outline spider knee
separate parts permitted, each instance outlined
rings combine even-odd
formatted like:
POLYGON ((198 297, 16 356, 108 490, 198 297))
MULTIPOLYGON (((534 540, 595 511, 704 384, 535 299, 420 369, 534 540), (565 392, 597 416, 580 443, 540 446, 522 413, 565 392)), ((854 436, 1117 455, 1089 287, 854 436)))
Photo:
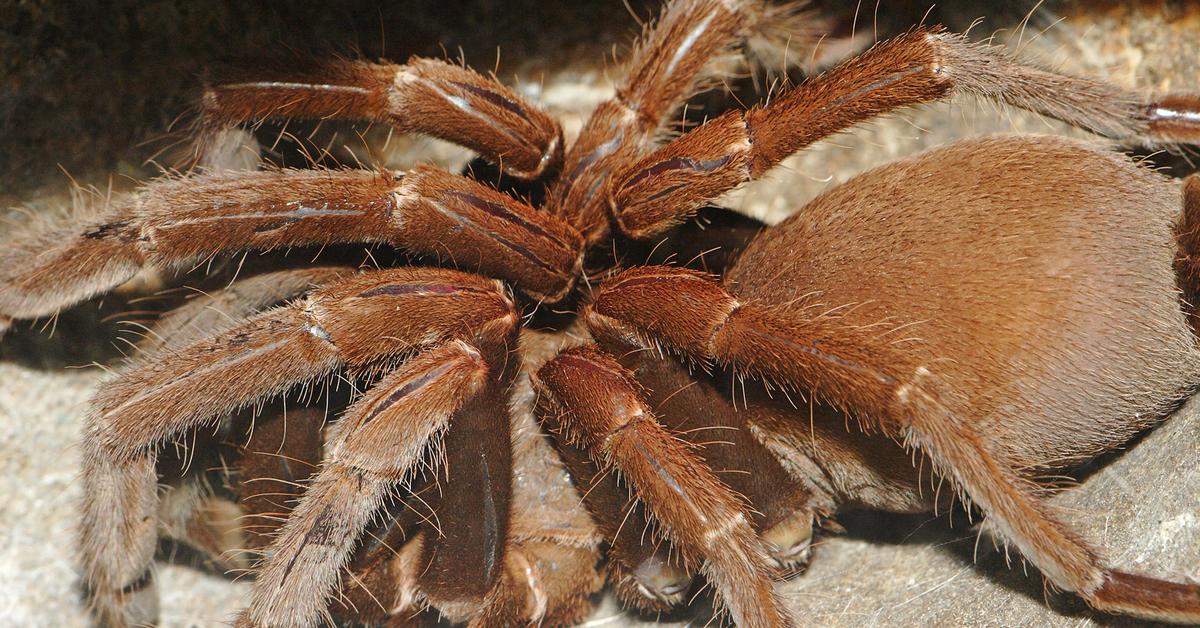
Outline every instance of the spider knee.
POLYGON ((911 380, 896 387, 894 395, 895 400, 902 405, 908 405, 912 399, 913 394, 918 394, 928 397, 921 389, 921 382, 929 378, 931 374, 928 368, 923 365, 915 369, 911 380))

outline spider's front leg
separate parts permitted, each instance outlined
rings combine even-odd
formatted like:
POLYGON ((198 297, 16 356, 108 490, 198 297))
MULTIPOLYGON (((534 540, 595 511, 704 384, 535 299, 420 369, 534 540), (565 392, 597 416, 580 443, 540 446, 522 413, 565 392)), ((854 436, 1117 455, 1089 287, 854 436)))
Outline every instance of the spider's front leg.
POLYGON ((219 253, 345 243, 388 243, 415 253, 453 262, 456 266, 510 281, 535 298, 556 301, 570 290, 581 266, 582 239, 573 228, 486 185, 427 166, 419 166, 406 172, 339 170, 287 170, 190 176, 151 183, 123 202, 115 203, 85 225, 35 234, 7 249, 0 259, 0 318, 30 318, 52 314, 61 308, 106 291, 133 277, 141 267, 179 268, 219 253))
POLYGON ((972 95, 1037 112, 1109 138, 1153 144, 1200 143, 1200 95, 1171 94, 1155 100, 1102 82, 1055 73, 1018 60, 1000 46, 968 43, 964 37, 933 28, 921 28, 874 47, 830 71, 776 96, 767 103, 744 112, 730 111, 707 122, 617 173, 609 191, 612 212, 623 233, 634 238, 653 238, 692 215, 696 209, 745 182, 762 176, 785 158, 815 142, 864 121, 900 108, 960 95, 972 95))
POLYGON ((588 245, 595 245, 609 236, 606 194, 610 177, 652 147, 668 118, 680 104, 712 78, 711 62, 747 40, 761 44, 772 39, 766 48, 783 49, 792 44, 802 49, 813 41, 798 41, 813 33, 787 29, 785 36, 764 36, 777 28, 796 27, 799 23, 819 21, 800 9, 802 2, 771 5, 760 0, 676 0, 666 3, 656 22, 648 26, 631 51, 614 97, 600 104, 588 118, 565 157, 562 173, 547 197, 547 211, 570 222, 587 238, 588 245))
POLYGON ((412 58, 407 65, 382 64, 346 60, 326 63, 306 73, 225 82, 206 89, 202 102, 200 152, 217 132, 231 125, 272 118, 345 119, 383 122, 401 131, 431 135, 473 149, 514 176, 532 179, 558 166, 562 155, 562 132, 555 120, 502 84, 461 66, 430 59, 412 58))

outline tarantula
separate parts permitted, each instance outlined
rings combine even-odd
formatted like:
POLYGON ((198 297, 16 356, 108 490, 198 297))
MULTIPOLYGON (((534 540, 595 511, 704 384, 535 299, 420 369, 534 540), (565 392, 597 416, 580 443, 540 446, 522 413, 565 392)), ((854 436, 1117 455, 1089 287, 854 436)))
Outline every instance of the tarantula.
POLYGON ((81 546, 90 600, 98 620, 116 625, 155 621, 152 564, 160 527, 215 555, 242 545, 264 550, 240 625, 308 625, 334 612, 359 621, 402 621, 427 605, 454 621, 491 624, 576 622, 599 586, 599 546, 608 544, 608 576, 627 605, 663 609, 682 600, 695 573, 703 573, 739 626, 791 624, 771 585, 777 573, 807 561, 814 525, 847 502, 914 512, 934 506, 907 454, 915 449, 1051 582, 1103 610, 1177 621, 1200 621, 1200 588, 1113 570, 1040 498, 1036 477, 1122 445, 1200 382, 1194 306, 1200 287, 1200 178, 1179 185, 1114 153, 1057 137, 995 137, 963 141, 858 176, 769 228, 704 206, 819 139, 890 110, 966 93, 1037 111, 1109 137, 1155 143, 1200 142, 1200 98, 1175 94, 1151 102, 1105 84, 1049 72, 937 28, 917 28, 747 111, 729 111, 660 146, 660 129, 716 57, 737 46, 771 13, 756 1, 675 0, 634 47, 615 97, 599 106, 569 149, 556 122, 504 86, 462 67, 420 58, 401 66, 342 61, 307 75, 219 85, 205 92, 205 132, 267 117, 361 118, 444 138, 472 148, 513 176, 544 182, 547 200, 539 209, 473 179, 420 165, 408 171, 288 170, 197 174, 157 180, 89 222, 8 247, 0 276, 0 317, 39 317, 117 286, 146 266, 181 267, 219 253, 347 243, 387 244, 444 264, 362 271, 330 267, 291 269, 244 280, 166 316, 139 361, 97 393, 85 430, 81 546), (215 498, 197 483, 158 489, 163 443, 218 423, 208 451, 234 459, 235 503, 215 498), (318 413, 269 406, 248 441, 226 416, 342 371, 369 386, 323 435, 318 413), (613 249, 659 238, 676 254, 722 248, 698 269, 665 265, 663 250, 628 268, 613 249), (560 304, 570 315, 547 330, 522 329, 522 316, 539 304, 560 304), (509 419, 532 405, 553 446, 509 419), (726 374, 749 381, 744 408, 735 407, 721 382, 726 374), (279 478, 292 486, 276 495, 245 488, 250 478, 279 478), (800 411, 769 393, 807 394, 814 405, 800 411), (320 464, 307 486, 288 462, 320 464), (684 224, 699 212, 713 224, 702 234, 684 224), (241 515, 270 530, 240 530, 241 515), (696 433, 720 429, 720 444, 696 433), (330 608, 339 591, 347 608, 330 608))

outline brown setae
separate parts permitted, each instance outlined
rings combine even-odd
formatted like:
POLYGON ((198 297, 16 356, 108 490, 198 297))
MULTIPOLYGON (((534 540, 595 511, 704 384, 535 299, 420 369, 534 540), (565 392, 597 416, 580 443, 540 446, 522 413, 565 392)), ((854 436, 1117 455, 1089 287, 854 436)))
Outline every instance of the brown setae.
POLYGON ((615 96, 599 105, 570 142, 554 119, 504 84, 460 65, 419 58, 402 65, 341 60, 300 72, 217 84, 205 90, 197 145, 202 165, 229 128, 270 118, 361 119, 462 144, 533 192, 522 198, 479 179, 420 164, 407 170, 279 169, 245 172, 205 168, 156 180, 67 229, 47 231, 0 248, 0 329, 109 292, 148 267, 170 270, 236 254, 365 244, 398 252, 396 265, 287 264, 236 280, 161 317, 129 366, 96 394, 85 426, 80 554, 93 616, 107 626, 152 624, 159 616, 152 563, 162 535, 195 548, 220 570, 253 572, 251 604, 235 620, 239 626, 299 626, 331 621, 400 625, 440 618, 473 625, 570 624, 585 619, 606 579, 627 608, 667 612, 707 582, 732 621, 745 626, 792 626, 773 584, 808 562, 814 534, 846 505, 922 513, 957 498, 1059 588, 1106 612, 1188 623, 1200 621, 1200 586, 1115 570, 1049 506, 1039 479, 1120 447, 1200 384, 1194 301, 1200 290, 1200 180, 1175 181, 1106 148, 1056 136, 993 136, 963 140, 867 172, 823 194, 772 227, 709 204, 820 139, 899 108, 968 95, 1030 110, 1114 140, 1153 147, 1200 143, 1200 96, 1149 96, 1044 69, 1005 50, 935 27, 913 28, 747 110, 729 110, 674 138, 666 132, 683 101, 714 82, 729 58, 801 28, 809 13, 752 0, 673 0, 644 32, 624 62, 615 96), (955 491, 927 491, 915 457, 955 491))

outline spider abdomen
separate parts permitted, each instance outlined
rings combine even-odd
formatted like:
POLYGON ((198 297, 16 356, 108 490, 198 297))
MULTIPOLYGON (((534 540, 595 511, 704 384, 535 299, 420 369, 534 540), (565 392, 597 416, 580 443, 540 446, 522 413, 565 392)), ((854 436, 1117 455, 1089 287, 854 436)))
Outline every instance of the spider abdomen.
POLYGON ((750 244, 726 278, 731 291, 742 300, 767 306, 783 317, 827 317, 877 332, 877 341, 896 350, 898 380, 925 369, 969 402, 951 410, 1023 467, 1054 467, 1105 451, 1156 420, 1200 378, 1200 359, 1180 305, 1173 264, 1175 256, 1174 223, 1180 211, 1180 185, 1121 156, 1058 137, 985 137, 960 142, 864 174, 824 194, 750 244))

